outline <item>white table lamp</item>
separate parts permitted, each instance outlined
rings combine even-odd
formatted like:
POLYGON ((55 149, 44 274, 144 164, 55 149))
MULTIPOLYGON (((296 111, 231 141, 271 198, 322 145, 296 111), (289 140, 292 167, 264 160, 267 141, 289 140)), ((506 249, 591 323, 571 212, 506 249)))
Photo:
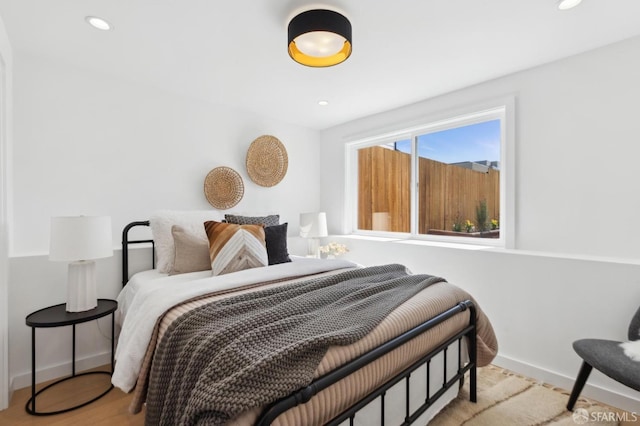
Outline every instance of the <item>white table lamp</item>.
POLYGON ((80 312, 90 310, 97 307, 96 276, 94 259, 109 257, 113 255, 112 239, 111 218, 107 216, 77 216, 73 217, 51 217, 50 254, 48 258, 52 261, 69 261, 68 274, 66 312, 80 312))
POLYGON ((318 257, 319 242, 319 238, 328 236, 327 228, 326 213, 322 212, 316 213, 304 213, 300 214, 300 236, 308 239, 308 256, 318 257))

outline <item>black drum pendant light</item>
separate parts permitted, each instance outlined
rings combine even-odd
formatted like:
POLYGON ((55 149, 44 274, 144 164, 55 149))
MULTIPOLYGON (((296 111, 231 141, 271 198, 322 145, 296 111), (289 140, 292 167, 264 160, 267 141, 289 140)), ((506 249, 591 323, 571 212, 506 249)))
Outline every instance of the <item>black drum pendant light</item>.
POLYGON ((349 20, 344 16, 337 12, 329 10, 317 9, 300 13, 291 20, 288 27, 288 51, 292 59, 301 64, 312 67, 327 67, 339 64, 347 59, 351 55, 352 29, 349 20))

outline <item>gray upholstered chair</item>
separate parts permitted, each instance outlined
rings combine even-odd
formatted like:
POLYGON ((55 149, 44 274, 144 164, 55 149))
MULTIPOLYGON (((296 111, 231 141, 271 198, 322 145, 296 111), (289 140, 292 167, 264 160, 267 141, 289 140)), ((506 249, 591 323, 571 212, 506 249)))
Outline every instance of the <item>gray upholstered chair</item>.
MULTIPOLYGON (((582 339, 574 342, 573 347, 577 354, 582 358, 583 362, 567 405, 568 410, 572 411, 576 401, 580 394, 592 369, 595 368, 611 378, 633 389, 640 391, 640 362, 633 360, 624 354, 623 349, 618 345, 622 342, 608 340, 594 339, 582 339)), ((630 341, 640 339, 640 307, 634 315, 629 326, 628 337, 630 341)))

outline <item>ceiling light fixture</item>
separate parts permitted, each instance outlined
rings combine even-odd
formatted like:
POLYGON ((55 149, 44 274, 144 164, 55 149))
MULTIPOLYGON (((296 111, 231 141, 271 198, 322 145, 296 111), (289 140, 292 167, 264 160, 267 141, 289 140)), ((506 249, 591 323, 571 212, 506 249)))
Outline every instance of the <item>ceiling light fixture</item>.
POLYGON ((86 22, 95 28, 100 30, 107 31, 111 30, 112 28, 111 24, 105 20, 101 18, 93 16, 88 16, 84 18, 86 22))
POLYGON ((582 0, 559 0, 558 3, 558 9, 563 10, 568 10, 575 7, 580 4, 582 0))
POLYGON ((327 67, 339 64, 344 61, 350 56, 352 48, 352 25, 346 17, 335 11, 320 9, 316 9, 300 13, 291 20, 288 26, 288 51, 292 59, 301 64, 312 67, 327 67))
POLYGON ((325 100, 319 100, 318 103, 318 105, 322 106, 326 106, 329 105, 329 101, 325 100))

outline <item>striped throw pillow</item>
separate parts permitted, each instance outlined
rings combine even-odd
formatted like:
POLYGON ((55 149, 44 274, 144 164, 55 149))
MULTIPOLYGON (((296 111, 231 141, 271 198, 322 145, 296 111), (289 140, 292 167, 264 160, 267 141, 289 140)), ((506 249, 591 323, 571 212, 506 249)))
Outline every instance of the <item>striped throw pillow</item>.
POLYGON ((209 251, 213 275, 220 275, 247 269, 269 265, 265 242, 265 233, 262 225, 241 225, 211 221, 206 221, 204 225, 209 243, 209 251))

